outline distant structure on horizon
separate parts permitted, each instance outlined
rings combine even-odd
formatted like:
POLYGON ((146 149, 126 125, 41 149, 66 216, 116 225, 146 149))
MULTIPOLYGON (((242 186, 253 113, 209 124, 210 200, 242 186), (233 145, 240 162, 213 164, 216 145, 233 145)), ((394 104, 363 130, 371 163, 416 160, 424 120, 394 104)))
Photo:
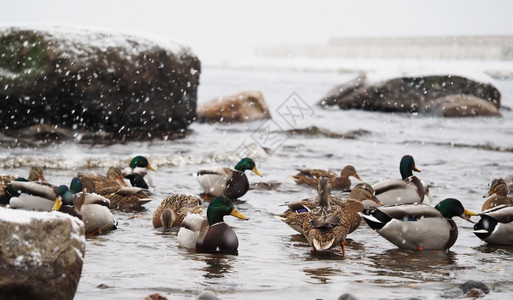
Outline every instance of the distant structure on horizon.
POLYGON ((513 36, 454 36, 450 37, 398 37, 388 38, 384 37, 364 38, 333 38, 329 40, 327 45, 285 45, 261 48, 256 49, 256 55, 268 57, 305 57, 309 58, 326 57, 353 58, 406 59, 429 59, 452 60, 456 59, 475 60, 513 60, 513 36))

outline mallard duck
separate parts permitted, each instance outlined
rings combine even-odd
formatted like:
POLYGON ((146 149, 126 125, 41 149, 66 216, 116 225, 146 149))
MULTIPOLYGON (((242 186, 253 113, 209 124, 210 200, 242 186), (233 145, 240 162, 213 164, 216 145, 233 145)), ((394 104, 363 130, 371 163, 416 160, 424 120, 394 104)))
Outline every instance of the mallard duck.
MULTIPOLYGON (((18 194, 10 185, 11 181, 27 181, 27 179, 10 175, 2 175, 0 178, 0 205, 5 205, 9 204, 10 198, 13 196, 17 196, 18 194)), ((28 181, 32 181, 37 182, 37 181, 46 182, 46 180, 43 174, 43 170, 42 167, 32 166, 29 172, 28 181)))
POLYGON ((130 184, 132 187, 136 187, 144 189, 149 189, 149 187, 144 178, 144 177, 139 174, 135 173, 132 173, 125 176, 125 178, 129 180, 130 184))
POLYGON ((148 186, 143 177, 147 174, 147 170, 157 171, 149 163, 148 159, 143 156, 135 156, 131 161, 127 168, 123 169, 122 173, 123 177, 129 179, 133 187, 138 187, 148 189, 148 186), (138 174, 136 175, 129 175, 131 174, 138 174))
POLYGON ((244 195, 249 189, 249 183, 245 173, 246 170, 252 170, 257 176, 262 176, 256 166, 254 161, 250 158, 243 158, 235 167, 234 169, 226 168, 209 169, 199 170, 197 173, 197 179, 206 194, 214 196, 225 196, 231 199, 236 199, 244 195))
MULTIPOLYGON (((107 232, 116 228, 116 223, 112 214, 109 208, 110 206, 110 201, 103 196, 93 193, 87 193, 83 188, 81 180, 77 177, 72 179, 70 186, 70 190, 73 194, 73 203, 75 211, 80 215, 85 227, 85 234, 94 234, 103 232, 107 232)), ((58 200, 53 209, 55 210, 59 210, 62 203, 58 200)))
POLYGON ((329 179, 330 183, 333 190, 341 190, 346 191, 350 190, 351 183, 350 176, 352 176, 361 181, 361 179, 358 175, 355 168, 350 165, 346 165, 342 170, 340 176, 333 172, 319 169, 300 169, 298 174, 294 175, 293 178, 297 184, 305 184, 313 187, 317 187, 319 178, 324 177, 329 179))
MULTIPOLYGON (((279 216, 282 221, 298 232, 303 235, 303 224, 307 213, 319 205, 319 196, 306 199, 300 201, 287 203, 288 209, 279 216)), ((368 199, 377 203, 378 204, 380 203, 374 195, 370 196, 365 192, 372 190, 371 194, 374 194, 371 186, 367 184, 357 184, 348 197, 348 199, 358 199, 361 197, 365 197, 362 199, 368 199)), ((329 194, 329 203, 334 206, 343 207, 348 203, 347 201, 329 194)), ((318 185, 318 194, 320 194, 319 187, 318 185)))
POLYGON ((54 205, 52 209, 53 210, 69 214, 78 218, 82 220, 82 216, 75 210, 75 206, 73 194, 66 185, 59 185, 56 190, 57 197, 55 201, 54 205))
POLYGON ((119 186, 117 187, 110 187, 95 191, 97 194, 102 196, 110 200, 110 208, 113 209, 125 211, 140 211, 145 209, 143 205, 153 200, 150 196, 148 190, 136 187, 119 186))
POLYGON ((182 247, 190 249, 194 249, 198 252, 214 253, 217 252, 225 252, 232 253, 237 251, 239 243, 236 235, 229 225, 226 224, 223 219, 225 215, 231 215, 244 220, 249 219, 235 209, 231 200, 223 196, 218 196, 211 201, 207 210, 207 220, 198 214, 191 214, 186 217, 183 222, 177 236, 178 243, 182 247))
POLYGON ((501 205, 513 206, 513 197, 507 197, 508 189, 507 183, 503 179, 499 178, 500 179, 494 179, 491 184, 489 190, 483 197, 490 197, 484 203, 482 207, 482 211, 485 211, 494 207, 501 205))
MULTIPOLYGON (((420 203, 430 204, 430 200, 427 195, 428 189, 424 185, 419 178, 413 175, 413 171, 420 172, 420 171, 416 166, 413 157, 409 155, 404 155, 400 162, 400 172, 403 179, 392 179, 374 184, 373 187, 376 193, 376 197, 386 206, 391 205, 403 204, 420 203)), ((375 205, 366 201, 363 205, 370 207, 375 207, 375 205)))
POLYGON ((87 179, 91 180, 94 185, 94 190, 88 190, 88 192, 93 192, 101 190, 110 187, 115 187, 126 186, 126 184, 123 180, 122 172, 120 168, 114 167, 110 167, 107 172, 106 176, 98 174, 90 173, 78 173, 78 177, 82 182, 87 179))
POLYGON ((177 194, 173 194, 163 200, 154 212, 152 221, 154 228, 162 227, 167 228, 179 226, 187 215, 192 214, 201 214, 203 210, 201 206, 201 199, 195 195, 177 194))
POLYGON ((513 207, 505 205, 501 205, 479 213, 481 218, 474 226, 474 233, 477 237, 486 242, 491 244, 506 245, 513 245, 513 207))
POLYGON ((318 196, 319 200, 319 206, 306 214, 303 223, 303 228, 304 234, 310 245, 313 251, 325 251, 340 245, 344 256, 345 256, 345 242, 346 236, 358 228, 361 221, 361 217, 358 213, 363 211, 364 207, 362 201, 366 199, 371 199, 380 205, 380 202, 374 197, 374 191, 370 185, 366 183, 361 183, 355 186, 347 200, 347 202, 337 198, 337 202, 341 204, 330 204, 330 196, 331 188, 328 179, 320 177, 319 182, 318 196))
POLYGON ((19 209, 43 211, 51 211, 57 197, 56 192, 57 186, 37 182, 21 181, 15 180, 11 181, 10 185, 15 193, 10 199, 9 202, 10 207, 19 209))
POLYGON ((458 234, 458 229, 452 217, 458 216, 471 222, 470 217, 476 214, 465 209, 459 200, 452 198, 447 198, 436 205, 434 208, 425 204, 407 204, 395 206, 372 208, 369 209, 362 215, 368 225, 386 239, 401 249, 418 250, 440 250, 449 249, 456 241, 458 234))
MULTIPOLYGON (((143 205, 153 200, 150 196, 148 190, 143 188, 135 187, 122 186, 116 182, 115 182, 109 186, 105 186, 105 182, 101 182, 97 186, 98 182, 93 176, 83 176, 79 178, 83 187, 87 193, 95 193, 110 200, 110 209, 113 209, 125 211, 140 211, 145 209, 143 205), (103 187, 99 189, 98 186, 103 187)), ((117 170, 115 175, 118 175, 117 170)))

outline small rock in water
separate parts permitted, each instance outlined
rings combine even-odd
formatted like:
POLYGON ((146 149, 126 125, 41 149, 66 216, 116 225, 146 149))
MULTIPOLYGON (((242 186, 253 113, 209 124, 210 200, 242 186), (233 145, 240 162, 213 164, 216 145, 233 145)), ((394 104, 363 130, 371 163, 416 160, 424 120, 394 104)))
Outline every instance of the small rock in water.
POLYGON ((197 112, 198 121, 203 122, 245 122, 262 119, 270 119, 271 117, 269 109, 260 91, 245 91, 238 94, 220 97, 198 105, 197 112))
POLYGON ((219 299, 214 292, 210 291, 204 291, 195 299, 200 300, 217 300, 219 299))
POLYGON ((345 293, 341 295, 338 298, 338 300, 357 300, 357 298, 352 295, 348 293, 345 293))
POLYGON ((477 289, 482 291, 483 293, 488 294, 490 291, 489 287, 485 284, 482 282, 470 280, 466 282, 459 287, 463 292, 463 293, 468 295, 470 291, 477 289))
POLYGON ((111 287, 105 284, 99 284, 97 287, 97 288, 102 289, 106 289, 111 288, 111 287))
POLYGON ((473 288, 468 292, 466 293, 466 297, 472 298, 476 298, 485 296, 485 294, 482 290, 477 288, 473 288))
POLYGON ((167 297, 160 295, 159 293, 156 293, 152 294, 144 298, 144 300, 166 300, 169 298, 165 298, 167 297))

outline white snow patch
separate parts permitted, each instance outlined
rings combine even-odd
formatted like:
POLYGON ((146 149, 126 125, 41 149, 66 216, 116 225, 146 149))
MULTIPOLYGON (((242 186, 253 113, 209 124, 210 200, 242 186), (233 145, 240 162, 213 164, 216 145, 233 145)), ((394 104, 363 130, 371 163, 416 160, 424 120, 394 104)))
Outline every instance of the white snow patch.
POLYGON ((41 33, 57 39, 56 45, 51 45, 63 51, 61 52, 70 56, 74 56, 87 58, 96 55, 97 49, 122 48, 129 50, 128 54, 135 55, 146 51, 157 46, 175 54, 186 53, 193 54, 190 48, 172 40, 162 37, 144 33, 136 33, 110 29, 100 28, 91 28, 72 26, 69 25, 65 26, 42 24, 14 24, 10 26, 4 25, 0 26, 0 31, 8 29, 33 31, 41 33), (77 43, 83 47, 76 48, 77 43))
POLYGON ((73 226, 79 226, 82 221, 75 217, 70 215, 54 211, 50 212, 31 211, 19 209, 12 209, 8 208, 0 207, 0 220, 12 223, 25 224, 29 223, 33 220, 49 220, 53 219, 57 220, 70 219, 72 222, 73 226))

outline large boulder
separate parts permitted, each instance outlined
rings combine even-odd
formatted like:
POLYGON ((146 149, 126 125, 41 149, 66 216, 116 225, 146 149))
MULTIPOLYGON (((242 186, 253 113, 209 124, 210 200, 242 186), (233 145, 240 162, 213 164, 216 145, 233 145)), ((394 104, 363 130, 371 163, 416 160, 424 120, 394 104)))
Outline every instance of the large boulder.
POLYGON ((201 68, 199 59, 187 47, 168 41, 126 34, 56 27, 48 29, 17 27, 5 27, 0 29, 0 129, 11 135, 18 135, 19 129, 43 123, 73 131, 83 131, 110 138, 145 138, 168 135, 186 129, 196 116, 197 90, 201 68))
POLYGON ((199 105, 197 109, 198 121, 203 122, 246 122, 261 119, 270 119, 271 115, 268 107, 264 99, 263 94, 259 91, 245 91, 237 94, 219 97, 203 103, 199 105))
POLYGON ((360 109, 373 111, 423 113, 448 117, 471 116, 500 116, 500 92, 490 83, 480 82, 460 76, 450 75, 434 75, 430 76, 423 76, 401 77, 375 83, 369 82, 365 76, 361 76, 348 83, 334 87, 319 103, 322 107, 337 106, 343 109, 360 109))
POLYGON ((86 243, 84 233, 84 223, 76 218, 60 212, 36 212, 4 208, 0 207, 0 232, 2 232, 0 239, 0 299, 73 299, 81 274, 86 243))

